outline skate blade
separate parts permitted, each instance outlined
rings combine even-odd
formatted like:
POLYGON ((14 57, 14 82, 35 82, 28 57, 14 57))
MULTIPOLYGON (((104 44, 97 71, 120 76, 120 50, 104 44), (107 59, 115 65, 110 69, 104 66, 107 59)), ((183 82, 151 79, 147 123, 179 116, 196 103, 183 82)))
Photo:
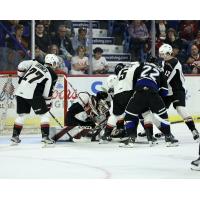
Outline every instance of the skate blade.
POLYGON ((200 143, 200 138, 199 137, 196 139, 194 139, 195 142, 200 143))
POLYGON ((134 146, 134 144, 126 144, 128 145, 124 144, 120 144, 119 147, 124 148, 133 148, 134 146))
POLYGON ((149 147, 152 147, 157 145, 159 143, 157 142, 149 142, 149 147))
POLYGON ((42 148, 54 148, 55 147, 55 143, 51 144, 44 143, 42 146, 42 148))
POLYGON ((20 143, 12 142, 11 142, 10 146, 18 146, 19 144, 20 143))
POLYGON ((120 142, 122 142, 126 141, 129 137, 122 137, 124 138, 120 138, 120 142))
POLYGON ((191 170, 198 171, 200 171, 200 166, 191 165, 191 170))
POLYGON ((177 143, 168 143, 167 142, 166 147, 176 147, 180 145, 177 143))
POLYGON ((108 144, 110 142, 106 140, 101 140, 100 139, 99 144, 108 144))

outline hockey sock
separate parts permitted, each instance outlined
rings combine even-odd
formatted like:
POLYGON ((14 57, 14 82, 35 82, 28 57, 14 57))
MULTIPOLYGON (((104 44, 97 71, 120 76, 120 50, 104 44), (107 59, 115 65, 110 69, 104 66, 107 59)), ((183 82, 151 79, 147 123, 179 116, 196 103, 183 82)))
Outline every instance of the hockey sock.
POLYGON ((140 119, 136 116, 130 115, 131 114, 126 114, 125 117, 125 127, 126 133, 129 137, 133 137, 136 138, 137 136, 137 128, 139 120, 140 119))
POLYGON ((195 126, 193 119, 191 117, 187 119, 185 119, 185 123, 191 131, 195 130, 196 129, 195 126))
POLYGON ((112 131, 114 127, 107 125, 105 129, 105 131, 104 135, 106 136, 110 136, 112 131))
POLYGON ((159 129, 165 136, 169 136, 171 134, 171 130, 169 125, 167 125, 161 122, 161 125, 159 129))
POLYGON ((153 125, 151 124, 145 124, 144 127, 145 131, 147 135, 147 139, 150 140, 152 140, 153 134, 153 125))
POLYGON ((49 135, 49 124, 41 124, 41 129, 42 137, 48 137, 49 135))
POLYGON ((19 136, 23 127, 24 126, 20 125, 14 124, 13 131, 13 135, 12 136, 14 137, 19 136))
POLYGON ((119 120, 117 123, 117 129, 124 129, 124 120, 119 120))

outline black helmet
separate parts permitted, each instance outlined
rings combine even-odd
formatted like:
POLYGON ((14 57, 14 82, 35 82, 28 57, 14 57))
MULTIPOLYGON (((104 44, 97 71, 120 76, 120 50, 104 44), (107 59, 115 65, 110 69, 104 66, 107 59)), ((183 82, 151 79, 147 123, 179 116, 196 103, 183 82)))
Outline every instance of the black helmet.
POLYGON ((158 58, 154 56, 153 57, 151 53, 147 55, 146 62, 155 64, 156 66, 158 63, 158 58))
POLYGON ((107 92, 102 91, 98 91, 96 95, 96 99, 98 100, 102 100, 100 99, 105 100, 108 96, 107 92))
POLYGON ((118 63, 115 67, 115 74, 118 75, 118 73, 127 65, 125 65, 122 63, 118 63))

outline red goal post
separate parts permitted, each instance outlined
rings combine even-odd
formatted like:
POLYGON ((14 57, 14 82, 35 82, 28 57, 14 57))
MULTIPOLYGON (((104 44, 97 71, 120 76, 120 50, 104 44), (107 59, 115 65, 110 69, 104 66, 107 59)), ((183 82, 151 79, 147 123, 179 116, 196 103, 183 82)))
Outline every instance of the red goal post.
MULTIPOLYGON (((0 71, 0 126, 0 133, 1 133, 12 127, 15 119, 17 115, 16 112, 16 102, 15 98, 14 93, 18 85, 18 81, 17 72, 15 71, 0 71)), ((51 111, 61 124, 64 125, 65 115, 67 111, 67 75, 65 72, 61 71, 56 71, 56 72, 58 76, 58 80, 55 86, 53 95, 51 111)), ((35 115, 33 111, 32 110, 30 114, 25 121, 24 127, 28 129, 32 129, 39 128, 39 125, 40 121, 39 117, 35 115)), ((53 126, 59 126, 52 117, 50 121, 52 127, 53 126)))

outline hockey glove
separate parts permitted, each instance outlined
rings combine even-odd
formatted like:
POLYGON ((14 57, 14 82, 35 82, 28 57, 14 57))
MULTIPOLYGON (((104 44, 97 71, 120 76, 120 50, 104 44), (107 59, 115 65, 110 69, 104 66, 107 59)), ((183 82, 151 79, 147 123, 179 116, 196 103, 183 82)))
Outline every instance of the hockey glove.
POLYGON ((52 107, 52 103, 51 99, 47 99, 45 100, 48 111, 50 111, 51 107, 52 107))

